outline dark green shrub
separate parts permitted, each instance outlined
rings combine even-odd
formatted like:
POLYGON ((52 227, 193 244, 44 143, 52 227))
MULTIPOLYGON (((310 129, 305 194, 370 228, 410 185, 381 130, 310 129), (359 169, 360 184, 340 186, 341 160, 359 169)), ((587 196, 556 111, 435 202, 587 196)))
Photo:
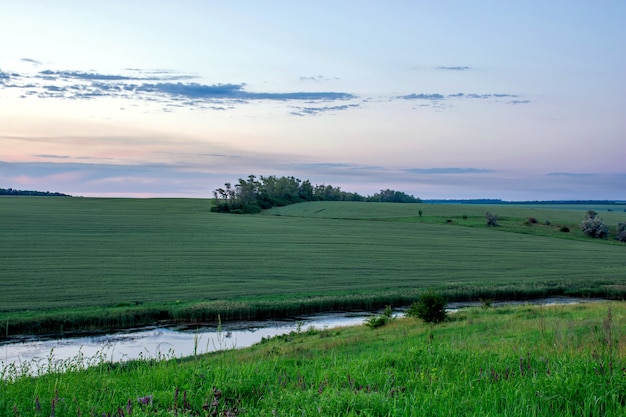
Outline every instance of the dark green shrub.
POLYGON ((428 323, 439 323, 445 321, 447 314, 445 308, 446 303, 444 297, 439 294, 432 291, 427 291, 421 295, 417 301, 411 305, 406 314, 409 317, 416 317, 428 323))
POLYGON ((486 217, 487 225, 490 226, 495 226, 499 225, 497 223, 498 218, 497 214, 493 214, 489 212, 486 213, 486 217))
POLYGON ((364 324, 371 328, 376 328, 381 327, 389 323, 393 318, 393 314, 391 306, 387 305, 385 309, 382 314, 378 315, 372 316, 366 319, 364 324))
POLYGON ((561 226, 559 230, 562 232, 566 232, 564 233, 570 232, 570 231, 569 227, 565 226, 561 226))
POLYGON ((482 308, 485 309, 491 308, 493 305, 493 300, 491 299, 480 299, 481 305, 482 308))

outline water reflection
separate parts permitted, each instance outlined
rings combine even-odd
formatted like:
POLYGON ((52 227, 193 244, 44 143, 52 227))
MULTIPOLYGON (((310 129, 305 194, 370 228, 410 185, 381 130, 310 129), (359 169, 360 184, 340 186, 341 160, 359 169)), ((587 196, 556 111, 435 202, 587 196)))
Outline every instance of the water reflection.
MULTIPOLYGON (((56 369, 66 369, 69 360, 74 367, 83 367, 104 362, 117 362, 138 359, 168 358, 189 356, 222 350, 248 347, 264 339, 296 331, 305 331, 311 327, 319 330, 363 324, 364 320, 373 313, 362 312, 357 314, 340 313, 315 315, 297 320, 225 323, 222 329, 214 327, 158 327, 144 328, 104 335, 45 340, 37 338, 0 345, 0 371, 12 367, 19 374, 36 374, 56 369)), ((549 305, 599 301, 601 299, 582 299, 557 297, 531 301, 513 302, 493 302, 492 307, 520 304, 549 305)), ((480 302, 448 303, 447 310, 451 312, 467 307, 480 306, 480 302)), ((403 310, 395 310, 395 315, 402 315, 403 310)))
POLYGON ((300 320, 226 323, 221 329, 214 327, 187 328, 181 327, 151 327, 104 335, 43 340, 36 339, 17 343, 8 343, 0 346, 0 369, 10 366, 24 369, 28 369, 28 373, 37 373, 60 366, 67 361, 81 361, 85 366, 103 361, 116 362, 136 359, 167 358, 189 356, 222 350, 248 347, 259 342, 263 339, 296 331, 305 331, 311 327, 320 330, 362 324, 369 313, 350 314, 343 313, 309 316, 300 320))

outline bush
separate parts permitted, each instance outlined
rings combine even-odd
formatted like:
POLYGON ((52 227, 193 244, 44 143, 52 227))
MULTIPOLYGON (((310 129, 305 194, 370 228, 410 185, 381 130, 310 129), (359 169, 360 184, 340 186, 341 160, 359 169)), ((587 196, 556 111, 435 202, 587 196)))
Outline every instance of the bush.
POLYGON ((602 219, 597 216, 597 212, 592 210, 588 210, 585 215, 585 220, 581 223, 580 227, 582 232, 594 238, 598 238, 607 239, 608 235, 608 227, 603 223, 602 219))
POLYGON ((417 301, 411 305, 406 314, 407 317, 416 317, 428 323, 439 323, 445 321, 447 314, 445 310, 445 305, 446 303, 444 297, 432 291, 427 291, 421 295, 417 301))
POLYGON ((393 316, 392 308, 388 304, 382 314, 370 317, 365 320, 365 325, 371 328, 376 328, 381 327, 387 324, 392 320, 393 316))
POLYGON ((529 217, 528 219, 528 223, 534 224, 537 223, 537 219, 533 217, 529 217))
POLYGON ((626 223, 621 222, 617 224, 616 233, 616 237, 618 241, 622 242, 626 242, 626 223))
POLYGON ((570 231, 569 227, 565 226, 561 226, 559 230, 562 232, 566 232, 564 233, 570 232, 570 231))
POLYGON ((490 226, 496 226, 498 225, 497 222, 498 219, 497 214, 493 214, 489 212, 486 213, 486 217, 487 225, 490 226))

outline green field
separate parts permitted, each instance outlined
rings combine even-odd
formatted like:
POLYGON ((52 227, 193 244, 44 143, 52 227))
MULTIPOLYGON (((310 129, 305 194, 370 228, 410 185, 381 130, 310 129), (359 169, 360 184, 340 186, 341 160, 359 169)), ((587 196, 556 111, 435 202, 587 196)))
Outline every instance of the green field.
POLYGON ((83 371, 80 360, 70 359, 61 364, 43 363, 46 374, 35 378, 20 375, 20 366, 0 369, 0 416, 390 416, 546 416, 623 416, 626 412, 626 307, 622 301, 565 306, 476 308, 453 314, 450 321, 432 327, 412 319, 397 319, 377 330, 361 326, 338 329, 308 329, 271 339, 244 350, 231 350, 181 359, 160 358, 113 364, 104 358, 95 358, 91 368, 83 371))
POLYGON ((228 215, 209 212, 211 201, 198 199, 128 199, 0 197, 0 323, 6 323, 6 333, 48 331, 64 325, 66 330, 78 327, 124 327, 158 319, 214 319, 220 312, 225 319, 263 316, 263 310, 277 316, 318 310, 368 307, 409 302, 424 287, 438 287, 454 298, 505 297, 521 298, 556 293, 618 297, 626 296, 626 245, 611 239, 604 241, 589 239, 577 230, 586 209, 596 209, 612 230, 626 215, 618 206, 609 212, 607 207, 486 206, 470 205, 313 202, 272 209, 260 215, 228 215), (502 225, 496 228, 486 228, 483 214, 488 210, 499 214, 502 225), (523 224, 529 216, 551 221, 551 226, 523 224), (571 233, 558 232, 560 225, 570 225, 571 233), (37 323, 34 327, 20 327, 24 322, 37 323), (114 321, 113 317, 126 316, 122 322, 114 321))

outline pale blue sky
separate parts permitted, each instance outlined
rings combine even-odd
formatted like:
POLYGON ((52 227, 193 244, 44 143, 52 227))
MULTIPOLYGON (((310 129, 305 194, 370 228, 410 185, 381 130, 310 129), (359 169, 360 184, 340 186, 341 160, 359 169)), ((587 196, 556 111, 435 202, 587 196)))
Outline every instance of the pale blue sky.
POLYGON ((626 3, 619 1, 590 2, 568 1, 443 1, 332 1, 303 2, 283 1, 2 1, 0 22, 0 187, 56 191, 85 196, 173 196, 210 197, 214 188, 248 175, 292 175, 367 195, 389 187, 425 198, 500 198, 510 200, 581 199, 626 199, 626 3))

